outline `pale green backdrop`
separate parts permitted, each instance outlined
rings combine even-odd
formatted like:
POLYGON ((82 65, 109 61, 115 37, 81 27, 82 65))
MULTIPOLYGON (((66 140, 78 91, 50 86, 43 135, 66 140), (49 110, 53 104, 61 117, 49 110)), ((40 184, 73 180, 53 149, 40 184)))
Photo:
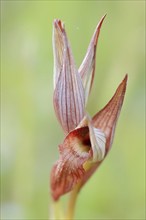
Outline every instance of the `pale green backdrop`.
POLYGON ((1 90, 2 98, 2 144, 1 161, 2 191, 1 195, 2 201, 2 220, 26 220, 33 219, 48 220, 48 208, 50 200, 49 187, 49 176, 52 165, 58 157, 57 145, 63 140, 63 133, 55 117, 52 100, 53 92, 53 65, 52 42, 52 23, 54 18, 61 18, 65 23, 77 66, 80 65, 95 27, 102 16, 107 13, 100 35, 96 61, 96 74, 93 88, 87 108, 92 116, 105 105, 126 73, 129 75, 127 91, 124 103, 118 124, 112 150, 103 164, 81 191, 76 208, 76 219, 133 219, 145 219, 145 195, 145 175, 144 124, 144 84, 145 56, 144 52, 145 44, 145 1, 1 1, 1 72, 2 86, 1 90))

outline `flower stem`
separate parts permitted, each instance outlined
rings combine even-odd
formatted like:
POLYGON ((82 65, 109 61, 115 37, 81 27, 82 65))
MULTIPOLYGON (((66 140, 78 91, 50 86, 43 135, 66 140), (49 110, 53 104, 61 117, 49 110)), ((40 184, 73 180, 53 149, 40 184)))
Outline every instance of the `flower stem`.
POLYGON ((64 218, 64 217, 61 206, 59 199, 58 201, 53 202, 51 207, 50 214, 50 219, 57 220, 65 219, 64 218))
POLYGON ((80 187, 81 182, 79 182, 71 192, 70 195, 68 206, 66 217, 67 220, 73 220, 74 216, 75 207, 78 194, 80 187))

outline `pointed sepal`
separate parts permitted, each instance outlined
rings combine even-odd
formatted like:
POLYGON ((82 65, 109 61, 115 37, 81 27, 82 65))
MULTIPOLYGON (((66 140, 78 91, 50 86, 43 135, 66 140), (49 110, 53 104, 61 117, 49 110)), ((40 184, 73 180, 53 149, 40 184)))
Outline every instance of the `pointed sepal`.
POLYGON ((82 82, 81 77, 76 68, 74 60, 68 40, 64 27, 64 26, 61 22, 61 21, 56 20, 54 24, 56 35, 53 35, 58 39, 54 39, 55 45, 54 47, 56 52, 55 51, 56 57, 56 63, 58 63, 58 67, 56 68, 55 75, 55 86, 54 95, 53 99, 55 112, 58 119, 65 133, 68 134, 71 130, 75 129, 83 118, 84 117, 85 107, 85 101, 84 90, 82 82), (56 41, 57 43, 59 38, 60 40, 59 42, 56 46, 56 41))
POLYGON ((106 146, 106 150, 108 150, 111 146, 113 141, 115 130, 116 124, 120 113, 124 98, 126 90, 128 76, 127 73, 125 77, 118 87, 114 95, 105 107, 96 114, 93 118, 93 126, 97 128, 104 132, 105 135, 107 140, 106 146))
POLYGON ((79 68, 79 72, 81 76, 83 84, 85 91, 85 103, 87 104, 88 97, 93 83, 95 70, 96 56, 96 52, 97 44, 100 32, 101 27, 104 20, 106 16, 106 15, 102 17, 97 26, 89 44, 87 51, 82 63, 79 68))
MULTIPOLYGON (((105 107, 100 111, 93 117, 92 122, 93 126, 95 127, 104 133, 106 139, 105 148, 105 153, 104 158, 105 158, 111 147, 113 141, 115 130, 116 125, 121 109, 123 103, 126 90, 128 75, 125 76, 125 77, 118 87, 114 95, 105 107)), ((84 164, 84 168, 86 171, 81 181, 80 188, 81 189, 82 187, 99 167, 103 160, 99 161, 95 162, 97 163, 91 164, 90 161, 88 161, 84 164)))

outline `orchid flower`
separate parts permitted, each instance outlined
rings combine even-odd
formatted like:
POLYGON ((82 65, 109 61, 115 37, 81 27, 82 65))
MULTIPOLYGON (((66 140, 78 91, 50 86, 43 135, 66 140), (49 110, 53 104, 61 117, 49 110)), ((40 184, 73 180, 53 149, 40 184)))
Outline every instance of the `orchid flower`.
POLYGON ((107 105, 98 112, 92 117, 88 113, 86 109, 87 100, 93 83, 95 70, 95 65, 96 49, 101 27, 105 16, 101 18, 101 19, 96 28, 82 63, 78 70, 77 69, 65 29, 64 23, 60 20, 54 20, 53 38, 54 60, 54 95, 53 99, 55 112, 58 120, 63 130, 65 136, 63 142, 59 146, 59 151, 60 155, 58 160, 53 167, 51 174, 51 191, 53 199, 56 201, 63 195, 73 190, 78 183, 80 183, 79 190, 99 166, 105 158, 111 147, 113 141, 117 120, 119 116, 123 101, 126 89, 127 75, 125 77, 118 87, 115 93, 107 105))

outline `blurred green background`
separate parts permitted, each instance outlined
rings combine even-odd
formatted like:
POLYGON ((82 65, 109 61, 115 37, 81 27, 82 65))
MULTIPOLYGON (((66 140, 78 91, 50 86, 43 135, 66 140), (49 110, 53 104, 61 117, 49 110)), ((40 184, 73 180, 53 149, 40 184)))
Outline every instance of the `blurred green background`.
POLYGON ((52 165, 58 157, 58 145, 63 139, 63 134, 54 114, 52 98, 53 94, 53 65, 52 42, 52 23, 55 18, 60 18, 65 22, 66 28, 72 47, 77 66, 79 66, 85 54, 89 41, 98 22, 106 12, 107 16, 103 24, 98 44, 96 63, 96 73, 93 87, 87 108, 92 116, 107 103, 126 73, 129 73, 127 92, 117 128, 112 150, 100 168, 92 177, 84 187, 79 196, 77 204, 75 218, 80 219, 145 219, 145 196, 145 168, 144 163, 145 159, 144 142, 145 133, 144 120, 144 84, 145 56, 144 52, 145 42, 145 20, 145 1, 1 1, 1 71, 2 87, 1 91, 2 99, 2 150, 1 154, 2 214, 2 220, 48 219, 49 205, 51 198, 49 192, 49 176, 52 165))

